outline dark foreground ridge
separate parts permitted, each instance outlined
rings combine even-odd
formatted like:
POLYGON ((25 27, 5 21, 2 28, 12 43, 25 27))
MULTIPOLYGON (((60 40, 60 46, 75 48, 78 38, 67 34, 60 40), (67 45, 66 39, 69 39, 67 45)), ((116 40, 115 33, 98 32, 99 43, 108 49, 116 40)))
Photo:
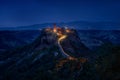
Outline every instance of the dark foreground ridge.
POLYGON ((46 28, 42 30, 40 36, 34 41, 32 43, 21 48, 17 48, 11 51, 4 52, 5 56, 4 55, 0 60, 0 79, 3 80, 118 80, 119 78, 119 73, 118 75, 119 69, 119 60, 120 48, 119 46, 115 46, 111 44, 105 44, 103 45, 95 51, 93 52, 88 49, 81 41, 76 30, 75 29, 63 28, 57 27, 55 24, 53 28, 46 28), (113 75, 115 76, 110 76, 113 75))

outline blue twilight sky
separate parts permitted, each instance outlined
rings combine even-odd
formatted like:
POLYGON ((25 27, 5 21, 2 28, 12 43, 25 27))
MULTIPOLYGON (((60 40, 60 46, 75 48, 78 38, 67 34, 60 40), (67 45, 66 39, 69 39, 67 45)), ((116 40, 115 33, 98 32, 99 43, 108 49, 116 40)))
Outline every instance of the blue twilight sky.
POLYGON ((3 27, 19 26, 29 25, 36 24, 52 22, 61 22, 78 21, 105 21, 120 22, 120 0, 0 0, 0 27, 1 27, 5 26, 3 27))

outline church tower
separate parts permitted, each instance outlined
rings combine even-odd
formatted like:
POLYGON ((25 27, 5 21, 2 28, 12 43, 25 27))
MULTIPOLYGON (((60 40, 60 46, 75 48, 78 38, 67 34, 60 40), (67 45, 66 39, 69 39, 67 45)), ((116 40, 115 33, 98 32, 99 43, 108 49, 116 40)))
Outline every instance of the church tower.
POLYGON ((53 27, 53 32, 57 33, 55 32, 57 32, 57 27, 55 23, 53 27))

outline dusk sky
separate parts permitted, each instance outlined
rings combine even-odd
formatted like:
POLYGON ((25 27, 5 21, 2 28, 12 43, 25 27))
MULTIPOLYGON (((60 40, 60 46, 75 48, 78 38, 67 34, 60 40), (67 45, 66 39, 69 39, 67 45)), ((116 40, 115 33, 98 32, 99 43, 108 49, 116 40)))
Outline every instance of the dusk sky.
POLYGON ((0 27, 9 27, 29 25, 36 24, 46 23, 53 22, 61 22, 78 21, 105 21, 120 22, 120 0, 0 0, 0 27))

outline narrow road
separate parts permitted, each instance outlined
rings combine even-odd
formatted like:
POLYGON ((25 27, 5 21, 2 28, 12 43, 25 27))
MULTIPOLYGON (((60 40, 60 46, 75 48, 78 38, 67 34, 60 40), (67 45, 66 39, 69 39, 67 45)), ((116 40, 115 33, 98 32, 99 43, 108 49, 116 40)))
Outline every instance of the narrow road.
POLYGON ((59 47, 63 54, 67 57, 71 56, 67 54, 63 49, 60 43, 60 42, 66 38, 68 36, 64 35, 58 39, 58 43, 59 47))
POLYGON ((65 35, 61 36, 58 40, 58 44, 60 49, 63 54, 71 60, 76 60, 76 59, 67 54, 62 47, 60 43, 60 42, 66 38, 67 36, 68 35, 65 35))

